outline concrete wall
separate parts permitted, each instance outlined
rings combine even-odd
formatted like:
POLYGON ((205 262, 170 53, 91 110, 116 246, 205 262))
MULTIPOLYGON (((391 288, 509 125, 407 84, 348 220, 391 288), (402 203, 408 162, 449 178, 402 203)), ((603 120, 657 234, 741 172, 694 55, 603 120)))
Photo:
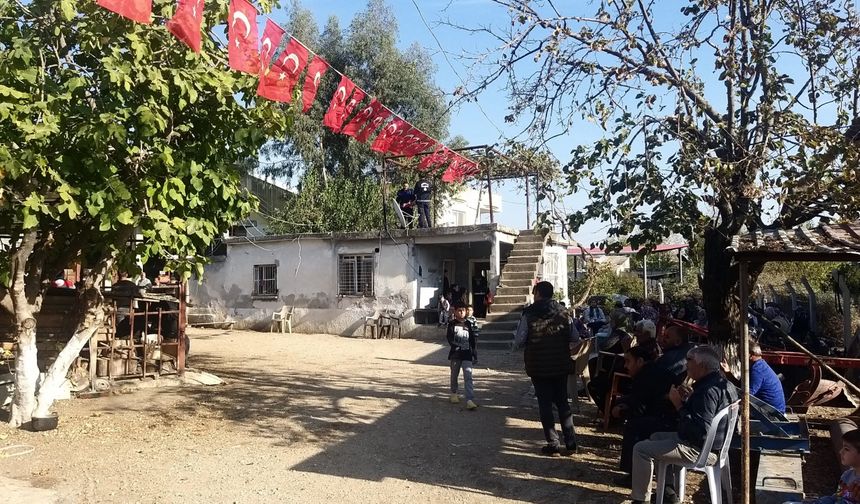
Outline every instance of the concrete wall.
POLYGON ((189 289, 192 302, 197 306, 207 306, 236 321, 236 328, 269 329, 273 312, 285 305, 296 306, 292 330, 307 333, 323 332, 346 335, 359 335, 362 331, 365 316, 373 315, 377 309, 390 309, 410 315, 415 297, 415 277, 410 259, 411 247, 405 243, 380 245, 378 240, 344 241, 315 238, 301 238, 289 241, 229 243, 226 259, 207 265, 202 283, 191 283, 189 289), (375 256, 374 298, 357 296, 337 296, 338 256, 342 254, 371 254, 375 256), (253 266, 262 264, 277 264, 277 297, 253 297, 253 266))
POLYGON ((307 333, 328 333, 349 336, 362 335, 365 317, 385 308, 404 315, 403 330, 405 334, 416 333, 412 311, 419 307, 419 287, 442 287, 442 261, 447 258, 456 260, 456 275, 449 280, 470 288, 469 259, 490 260, 491 242, 512 242, 516 232, 487 225, 479 227, 449 228, 430 230, 392 231, 392 237, 383 239, 368 233, 321 234, 289 236, 269 236, 256 239, 232 239, 227 242, 227 256, 213 258, 213 264, 207 265, 202 282, 189 283, 189 294, 194 307, 214 312, 216 320, 233 319, 237 328, 269 330, 272 314, 284 305, 294 306, 293 331, 307 333), (374 297, 338 296, 338 256, 344 254, 372 254, 374 258, 374 297), (252 295, 254 265, 273 264, 277 266, 277 296, 261 297, 252 295))

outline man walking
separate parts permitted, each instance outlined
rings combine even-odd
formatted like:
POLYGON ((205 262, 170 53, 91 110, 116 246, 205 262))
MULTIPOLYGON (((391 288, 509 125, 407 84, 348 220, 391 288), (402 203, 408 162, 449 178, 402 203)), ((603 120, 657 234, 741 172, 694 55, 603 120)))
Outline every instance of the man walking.
POLYGON ((554 403, 557 409, 567 453, 572 454, 576 452, 577 446, 571 409, 567 400, 567 378, 572 369, 573 362, 570 357, 570 350, 580 339, 566 312, 553 298, 553 285, 545 280, 536 284, 533 289, 534 302, 524 310, 515 335, 515 344, 518 348, 525 346, 524 357, 526 372, 532 381, 538 402, 540 419, 547 444, 540 451, 549 456, 560 454, 561 450, 552 409, 554 403))
POLYGON ((432 192, 432 183, 426 178, 421 177, 416 184, 414 190, 414 195, 418 210, 419 216, 419 227, 423 228, 427 228, 431 227, 430 210, 430 204, 432 192))

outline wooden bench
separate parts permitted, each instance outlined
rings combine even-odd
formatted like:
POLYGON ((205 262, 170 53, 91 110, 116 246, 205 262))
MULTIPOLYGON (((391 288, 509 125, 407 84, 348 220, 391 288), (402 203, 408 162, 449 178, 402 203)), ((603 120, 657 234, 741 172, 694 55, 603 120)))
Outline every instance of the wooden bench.
POLYGON ((756 477, 755 490, 755 503, 760 504, 781 504, 787 501, 803 501, 802 458, 800 453, 792 453, 761 451, 756 477))

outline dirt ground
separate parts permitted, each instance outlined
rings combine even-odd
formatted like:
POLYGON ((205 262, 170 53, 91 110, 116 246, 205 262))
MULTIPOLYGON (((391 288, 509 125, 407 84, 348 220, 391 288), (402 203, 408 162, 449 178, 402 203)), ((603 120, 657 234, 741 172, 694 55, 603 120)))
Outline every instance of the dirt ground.
MULTIPOLYGON (((228 384, 214 387, 192 386, 148 389, 95 399, 59 402, 60 429, 41 434, 0 427, 0 446, 32 445, 32 453, 0 459, 0 498, 11 479, 49 491, 58 503, 205 503, 428 502, 476 502, 624 503, 629 490, 613 487, 621 436, 594 429, 595 407, 583 403, 576 420, 581 450, 576 456, 551 458, 538 455, 543 438, 520 353, 482 352, 475 374, 477 412, 447 402, 448 370, 442 332, 436 341, 348 339, 329 335, 285 335, 250 332, 192 329, 191 367, 216 374, 228 384)), ((700 477, 690 476, 688 502, 707 501, 700 477)), ((815 475, 830 488, 839 476, 833 460, 825 476, 815 475)), ((46 493, 27 502, 52 501, 46 493)), ((820 439, 817 451, 828 452, 827 443, 820 439)))

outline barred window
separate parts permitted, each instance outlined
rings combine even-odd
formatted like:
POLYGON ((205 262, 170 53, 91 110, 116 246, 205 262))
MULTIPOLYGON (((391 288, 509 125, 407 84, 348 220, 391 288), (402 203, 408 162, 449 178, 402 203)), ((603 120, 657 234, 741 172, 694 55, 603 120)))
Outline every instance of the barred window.
POLYGON ((254 265, 253 276, 254 281, 253 290, 253 295, 258 296, 275 296, 278 294, 277 281, 277 265, 273 264, 268 264, 264 265, 254 265))
POLYGON ((369 297, 374 295, 374 255, 340 255, 338 266, 338 294, 350 296, 365 296, 369 297))

